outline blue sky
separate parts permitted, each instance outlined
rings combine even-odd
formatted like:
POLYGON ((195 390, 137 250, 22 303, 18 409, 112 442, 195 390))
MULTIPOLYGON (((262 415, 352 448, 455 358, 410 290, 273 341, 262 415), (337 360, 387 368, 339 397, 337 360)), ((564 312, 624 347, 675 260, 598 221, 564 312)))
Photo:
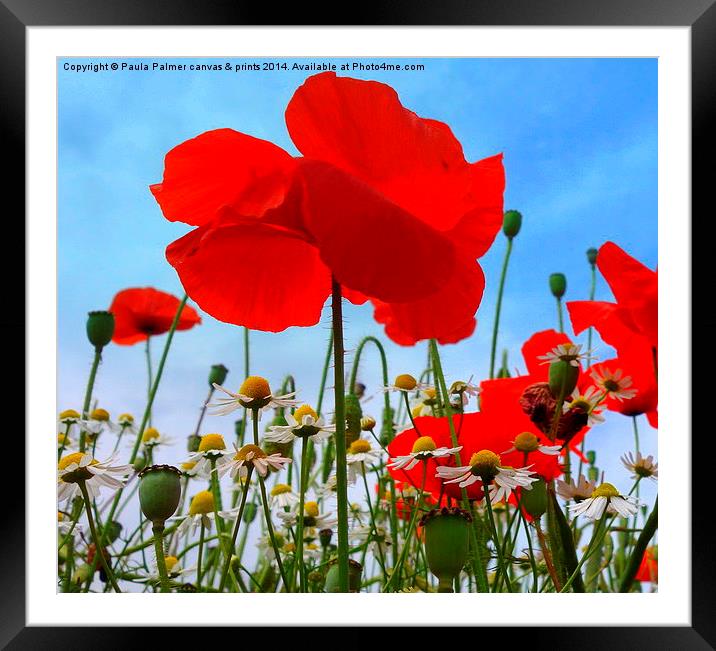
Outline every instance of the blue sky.
MULTIPOLYGON (((657 61, 653 59, 423 59, 424 72, 372 72, 352 75, 387 82, 397 90, 404 105, 420 115, 449 123, 471 161, 503 151, 506 174, 505 209, 519 209, 525 216, 508 275, 499 346, 510 350, 510 367, 524 369, 519 348, 534 331, 557 326, 554 302, 546 287, 549 274, 560 270, 568 276, 567 300, 588 298, 589 270, 584 251, 611 239, 652 268, 657 264, 657 61)), ((107 308, 116 292, 127 287, 150 285, 181 296, 181 284, 164 256, 164 247, 190 228, 165 221, 147 186, 162 179, 164 153, 179 143, 209 129, 229 127, 272 141, 296 154, 282 118, 286 104, 307 73, 289 72, 113 72, 87 73, 65 72, 59 59, 58 228, 58 409, 80 407, 92 354, 84 333, 87 311, 107 308)), ((223 362, 230 370, 228 385, 236 388, 242 379, 242 331, 203 314, 202 326, 177 334, 155 405, 155 425, 179 441, 176 447, 159 453, 159 461, 175 463, 183 459, 185 437, 192 431, 206 388, 209 365, 223 362)), ((302 399, 314 403, 328 334, 328 309, 320 325, 312 329, 292 328, 280 334, 252 333, 252 372, 267 376, 275 387, 288 371, 295 375, 302 399)), ((449 379, 486 378, 495 300, 505 241, 501 235, 481 262, 488 282, 473 338, 444 349, 444 366, 449 379)), ((144 405, 145 366, 142 346, 106 348, 96 387, 96 397, 114 415, 128 410, 139 417, 144 405)), ((618 455, 632 446, 631 421, 611 413, 607 423, 591 435, 603 465, 626 484, 626 474, 619 470, 618 455)), ((368 333, 383 337, 369 307, 346 306, 346 338, 349 349, 368 333)), ((422 372, 426 344, 407 349, 388 343, 390 373, 422 372)), ((380 374, 370 354, 359 376, 371 392, 377 391, 380 374)), ((656 453, 656 434, 641 418, 642 450, 656 453)), ((231 418, 207 417, 205 431, 233 432, 231 418)), ((602 278, 597 284, 597 299, 612 299, 602 278)), ((609 350, 600 345, 597 355, 608 358, 609 350)), ((156 358, 164 338, 154 341, 156 358)), ((72 59, 73 64, 99 60, 72 59)))

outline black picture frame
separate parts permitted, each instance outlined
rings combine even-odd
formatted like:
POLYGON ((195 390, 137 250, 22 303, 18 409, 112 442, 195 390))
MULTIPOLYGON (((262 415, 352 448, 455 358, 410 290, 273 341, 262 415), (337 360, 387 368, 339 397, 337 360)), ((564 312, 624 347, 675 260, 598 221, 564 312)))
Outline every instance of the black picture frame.
MULTIPOLYGON (((36 26, 197 25, 276 25, 336 25, 347 14, 353 25, 686 26, 691 27, 692 118, 692 212, 696 219, 683 215, 684 228, 693 228, 698 237, 693 239, 693 297, 710 297, 709 270, 701 261, 714 257, 708 232, 714 205, 706 193, 715 184, 710 143, 715 141, 716 87, 716 0, 503 0, 494 3, 481 0, 395 1, 372 7, 366 3, 328 6, 299 4, 277 7, 266 3, 220 0, 123 0, 0 0, 0 129, 5 163, 2 179, 6 208, 4 228, 17 229, 12 238, 14 249, 25 239, 21 219, 25 206, 25 28, 36 26)), ((549 639, 550 648, 590 650, 643 648, 672 649, 707 649, 716 647, 716 610, 713 595, 716 578, 711 529, 713 488, 709 486, 708 447, 698 440, 713 442, 713 424, 706 423, 698 431, 695 423, 684 423, 684 431, 670 434, 688 439, 691 430, 698 433, 692 440, 693 453, 699 455, 701 471, 692 474, 692 566, 682 568, 692 576, 692 627, 578 627, 510 628, 509 646, 549 639)), ((10 450, 7 446, 3 477, 7 492, 0 537, 0 647, 12 649, 117 649, 135 646, 140 639, 146 643, 149 630, 144 629, 140 636, 119 628, 25 627, 25 566, 32 560, 25 557, 24 495, 25 473, 21 449, 12 454, 16 463, 9 464, 10 450), (16 475, 7 476, 13 464, 16 475)), ((0 331, 16 361, 6 357, 6 379, 17 385, 21 340, 26 344, 24 324, 24 287, 16 282, 18 262, 3 255, 5 300, 12 308, 1 311, 0 331)), ((693 342, 707 342, 716 330, 713 317, 693 318, 693 342)), ((693 380, 694 405, 707 405, 711 383, 693 380)), ((491 629, 472 641, 484 648, 491 638, 505 633, 491 629)), ((6 446, 18 439, 14 433, 7 432, 6 446)), ((170 643, 172 632, 162 628, 163 639, 170 643)), ((189 642, 190 632, 179 630, 185 645, 189 642)), ((29 378, 29 387, 42 383, 42 378, 29 378)), ((710 363, 704 357, 694 368, 710 363)), ((693 412, 709 414, 708 407, 693 412)), ((692 354, 684 341, 684 354, 692 354)))

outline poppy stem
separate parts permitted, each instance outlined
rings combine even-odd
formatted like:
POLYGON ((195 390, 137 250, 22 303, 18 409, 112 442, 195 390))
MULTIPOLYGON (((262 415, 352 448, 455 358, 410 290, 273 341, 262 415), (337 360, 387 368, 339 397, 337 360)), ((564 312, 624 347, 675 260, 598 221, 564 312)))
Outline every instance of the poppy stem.
POLYGON ((164 551, 163 540, 164 524, 155 524, 153 526, 154 542, 158 573, 159 573, 161 586, 160 591, 164 593, 170 592, 164 551))
MULTIPOLYGON (((250 360, 249 337, 249 329, 244 326, 243 331, 244 357, 244 377, 248 378, 250 374, 250 360)), ((239 439, 242 446, 246 430, 246 422, 248 415, 248 409, 244 407, 244 414, 241 423, 239 439)))
MULTIPOLYGON (((147 390, 147 399, 149 400, 151 393, 152 386, 153 382, 152 372, 151 351, 150 346, 151 336, 148 336, 146 340, 145 349, 145 354, 147 366, 148 379, 147 390)), ((152 426, 152 415, 150 409, 149 416, 149 425, 152 426)))
POLYGON ((563 315, 562 302, 561 298, 557 296, 556 300, 557 304, 557 309, 559 329, 559 333, 564 333, 563 315))
MULTIPOLYGON (((101 348, 96 348, 86 390, 82 414, 83 420, 88 418, 89 414, 91 399, 97 371, 101 358, 101 348)), ((79 452, 85 452, 86 446, 86 432, 83 428, 80 435, 79 448, 79 452)))
POLYGON ((494 371, 496 351, 498 333, 501 308, 502 301, 508 265, 512 249, 512 238, 508 238, 506 251, 503 263, 499 285, 496 307, 495 319, 492 337, 489 373, 489 378, 494 379, 494 371))
POLYGON ((299 579, 299 592, 306 592, 305 577, 305 567, 303 555, 304 539, 304 523, 305 495, 307 479, 308 453, 308 436, 302 436, 301 461, 299 480, 299 502, 297 518, 296 549, 295 562, 291 572, 291 580, 293 585, 295 580, 295 570, 298 569, 299 579))
POLYGON ((337 539, 339 586, 339 592, 349 592, 349 559, 347 473, 345 426, 344 351, 342 303, 341 285, 334 277, 332 283, 332 320, 334 372, 335 420, 336 487, 338 525, 337 530, 337 539))

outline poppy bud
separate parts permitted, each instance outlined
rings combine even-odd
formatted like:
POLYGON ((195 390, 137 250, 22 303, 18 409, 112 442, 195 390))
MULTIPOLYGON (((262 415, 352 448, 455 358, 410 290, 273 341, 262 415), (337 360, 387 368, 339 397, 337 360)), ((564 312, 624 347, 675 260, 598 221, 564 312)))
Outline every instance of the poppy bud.
POLYGON ((138 454, 133 464, 134 469, 137 473, 144 469, 146 465, 146 460, 144 456, 140 454, 138 454))
POLYGON ((325 548, 330 544, 332 537, 333 533, 331 529, 321 529, 319 532, 319 538, 321 545, 325 548))
POLYGON ((589 450, 591 451, 587 451, 586 455, 589 465, 592 466, 595 464, 596 458, 596 452, 593 450, 589 450))
MULTIPOLYGON (((337 558, 329 564, 325 582, 325 592, 332 593, 340 592, 339 575, 339 568, 337 558)), ((360 591, 360 587, 362 574, 362 565, 353 559, 348 559, 349 565, 348 571, 349 573, 349 592, 356 593, 360 591)))
POLYGON ((504 213, 502 231, 511 240, 518 234, 521 228, 522 218, 521 213, 515 210, 510 210, 504 213))
POLYGON ((497 373, 497 378, 499 379, 510 378, 511 376, 508 369, 504 367, 501 367, 497 373))
POLYGON ((122 524, 114 520, 112 520, 104 525, 103 529, 103 533, 104 541, 108 544, 110 544, 117 540, 122 530, 122 524))
MULTIPOLYGON (((569 396, 574 390, 577 384, 579 378, 580 370, 579 366, 573 366, 567 361, 560 359, 552 362, 549 368, 549 387, 550 391, 555 398, 569 396)), ((561 404, 557 406, 561 409, 561 404)))
POLYGON ((250 524, 254 520, 257 513, 257 505, 252 502, 247 502, 244 507, 244 512, 242 517, 243 523, 250 524))
POLYGON ((547 510, 548 500, 545 481, 540 477, 538 480, 532 483, 532 489, 522 491, 520 495, 520 503, 524 510, 531 516, 536 519, 541 517, 547 510))
POLYGON ((86 326, 87 335, 90 342, 97 350, 100 350, 110 342, 114 333, 115 323, 114 315, 110 312, 106 311, 93 311, 88 313, 88 318, 86 326))
POLYGON ((590 466, 588 469, 588 477, 590 481, 594 483, 598 481, 599 473, 599 469, 595 466, 590 466))
POLYGON ((153 525, 163 525, 166 519, 172 516, 178 507, 181 494, 180 472, 177 468, 167 465, 154 465, 147 468, 140 473, 139 496, 141 508, 146 518, 152 521, 153 525))
POLYGON ((348 446, 360 437, 362 412, 358 397, 354 394, 346 394, 345 399, 346 429, 345 428, 346 444, 348 446))
POLYGON ((210 387, 214 384, 223 385, 226 379, 228 373, 228 369, 220 363, 216 365, 212 365, 209 375, 208 380, 210 387))
POLYGON ((565 294, 566 290, 567 283, 566 276, 561 273, 552 273, 549 278, 549 283, 550 289, 553 295, 557 298, 561 298, 565 294))
POLYGON ((591 266, 594 266, 596 263, 598 252, 598 250, 594 248, 589 248, 586 253, 588 261, 591 266))
POLYGON ((472 519, 469 513, 457 508, 449 509, 445 507, 439 510, 434 509, 427 513, 420 521, 425 533, 425 548, 428 565, 432 573, 437 577, 439 582, 438 592, 453 592, 452 582, 460 573, 467 559, 469 546, 469 533, 470 523, 472 519))
POLYGON ((190 434, 187 439, 187 451, 191 453, 197 452, 201 441, 201 437, 195 434, 190 434))

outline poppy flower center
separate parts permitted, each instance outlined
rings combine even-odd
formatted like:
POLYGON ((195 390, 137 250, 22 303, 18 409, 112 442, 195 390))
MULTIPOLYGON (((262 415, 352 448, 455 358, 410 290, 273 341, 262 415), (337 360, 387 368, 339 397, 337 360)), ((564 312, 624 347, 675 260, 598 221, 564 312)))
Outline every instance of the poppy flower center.
POLYGON ((233 458, 234 460, 241 461, 245 461, 250 454, 252 459, 255 458, 264 458, 268 455, 258 446, 254 444, 247 444, 240 449, 233 458))
POLYGON ((305 416, 312 416, 314 423, 318 418, 316 411, 309 405, 305 404, 298 408, 294 411, 293 416, 297 422, 297 423, 302 424, 303 418, 305 416))
POLYGON ((368 453, 371 449, 371 445, 367 440, 359 439, 351 443, 349 450, 349 454, 368 453))
POLYGON ((214 511, 214 496, 210 491, 206 490, 198 493, 192 498, 189 511, 190 515, 206 514, 214 511))
POLYGON ((619 491, 610 483, 603 483, 593 491, 591 495, 592 498, 601 497, 608 497, 606 498, 616 497, 620 495, 619 491))
POLYGON ((203 452, 211 450, 223 450, 226 446, 222 435, 215 433, 211 433, 202 437, 198 450, 199 452, 203 452))
POLYGON ((291 488, 289 485, 280 483, 275 485, 272 489, 270 494, 274 497, 283 494, 291 492, 291 488))
POLYGON ((415 389, 417 385, 417 381, 412 375, 408 374, 401 374, 396 377, 394 382, 394 386, 399 389, 401 389, 409 391, 415 389))
POLYGON ((539 441, 536 435, 530 432, 522 432, 515 438, 514 443, 515 448, 519 451, 526 452, 533 452, 539 448, 539 441))
POLYGON ((412 450, 413 453, 430 452, 434 451, 437 447, 435 441, 429 436, 422 436, 417 439, 413 445, 412 450))
POLYGON ((105 421, 105 422, 109 420, 110 416, 109 412, 106 410, 101 408, 97 408, 91 412, 90 417, 91 420, 101 421, 105 421))
POLYGON ((240 387, 238 393, 255 400, 265 399, 271 395, 270 385, 265 378, 258 376, 249 376, 244 381, 240 387))

